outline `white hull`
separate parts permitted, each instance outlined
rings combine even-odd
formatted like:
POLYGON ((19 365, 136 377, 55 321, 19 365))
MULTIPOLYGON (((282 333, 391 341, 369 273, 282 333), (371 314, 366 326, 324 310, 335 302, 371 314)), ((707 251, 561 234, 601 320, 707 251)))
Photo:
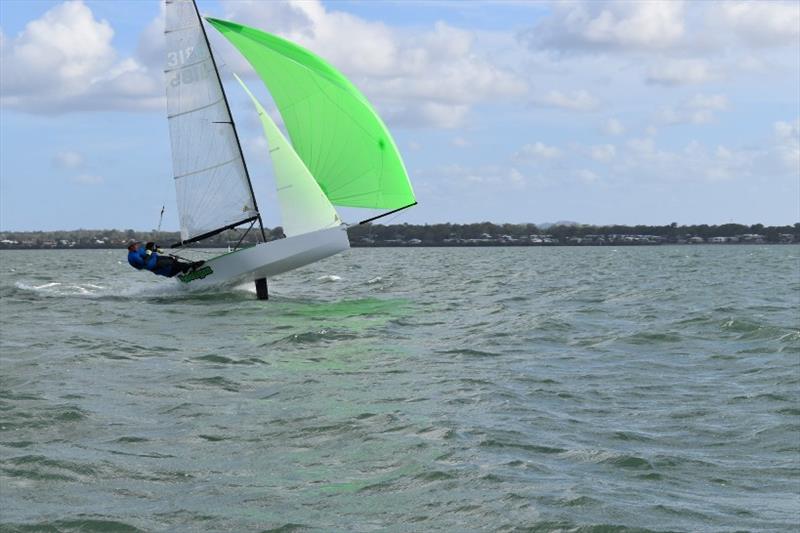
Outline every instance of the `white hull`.
POLYGON ((317 231, 260 244, 215 257, 205 262, 203 266, 192 273, 175 277, 183 288, 192 290, 223 286, 233 286, 246 282, 269 277, 310 264, 343 251, 350 247, 345 224, 337 227, 317 231))

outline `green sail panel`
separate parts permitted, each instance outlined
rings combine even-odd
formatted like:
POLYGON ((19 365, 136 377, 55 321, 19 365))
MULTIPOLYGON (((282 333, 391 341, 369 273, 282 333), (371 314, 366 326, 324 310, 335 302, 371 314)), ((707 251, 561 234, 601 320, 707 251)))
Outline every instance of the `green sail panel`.
POLYGON ((325 61, 304 48, 276 36, 233 22, 206 17, 208 21, 239 50, 251 64, 268 88, 284 121, 293 147, 333 205, 379 209, 397 209, 415 203, 415 197, 403 162, 394 141, 383 122, 361 92, 343 75, 325 61))
POLYGON ((252 101, 261 120, 268 143, 270 156, 273 164, 278 200, 281 212, 281 220, 284 233, 288 238, 326 228, 338 226, 342 223, 337 213, 301 160, 260 103, 240 78, 233 74, 252 101))

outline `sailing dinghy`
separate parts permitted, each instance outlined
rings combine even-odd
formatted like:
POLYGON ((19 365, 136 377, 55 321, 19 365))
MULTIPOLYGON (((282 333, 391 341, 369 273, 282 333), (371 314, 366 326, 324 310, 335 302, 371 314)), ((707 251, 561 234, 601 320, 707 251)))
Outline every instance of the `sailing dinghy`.
POLYGON ((362 224, 417 204, 400 154, 386 126, 360 91, 341 73, 314 53, 279 37, 237 23, 206 17, 208 23, 216 29, 247 59, 270 92, 288 132, 290 142, 241 79, 237 79, 251 99, 262 124, 272 160, 282 225, 286 238, 267 242, 261 217, 231 111, 195 0, 166 0, 165 34, 167 49, 166 74, 167 108, 181 236, 174 248, 201 241, 228 229, 247 226, 248 231, 258 224, 263 242, 214 257, 194 271, 177 277, 181 285, 190 289, 237 285, 254 280, 259 299, 268 298, 266 278, 318 261, 350 248, 346 228, 334 206, 386 210, 362 224))

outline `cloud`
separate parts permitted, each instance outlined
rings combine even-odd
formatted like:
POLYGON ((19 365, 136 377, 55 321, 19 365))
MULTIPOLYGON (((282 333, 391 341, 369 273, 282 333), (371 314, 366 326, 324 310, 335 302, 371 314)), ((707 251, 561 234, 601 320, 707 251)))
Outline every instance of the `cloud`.
POLYGON ((614 158, 616 154, 616 147, 611 144, 604 144, 590 147, 590 157, 595 160, 600 161, 608 161, 614 158))
POLYGON ((451 140, 451 145, 452 145, 458 148, 465 148, 471 146, 472 144, 471 142, 464 138, 459 136, 460 137, 456 137, 451 140))
POLYGON ((504 187, 518 190, 526 187, 528 181, 525 175, 515 167, 497 164, 483 165, 472 167, 456 164, 441 166, 435 173, 446 179, 451 189, 459 188, 471 191, 478 191, 481 195, 483 188, 475 185, 489 186, 493 188, 504 187))
POLYGON ((598 107, 598 101, 585 90, 581 90, 570 93, 566 93, 556 90, 552 90, 544 95, 535 99, 534 102, 539 105, 550 107, 555 107, 575 111, 589 111, 598 107))
POLYGON ((164 67, 166 55, 166 45, 164 37, 166 9, 166 2, 159 2, 159 14, 154 18, 150 22, 141 33, 137 45, 136 54, 137 60, 150 71, 157 73, 161 75, 164 67))
POLYGON ((709 12, 709 16, 714 16, 717 21, 731 29, 735 35, 749 45, 757 47, 786 46, 797 46, 800 41, 800 3, 793 1, 783 2, 772 1, 768 2, 725 2, 709 12))
POLYGON ((599 181, 599 176, 594 172, 588 169, 581 169, 577 171, 576 175, 580 181, 586 184, 590 184, 595 183, 599 181))
POLYGON ((641 49, 663 49, 677 45, 685 34, 684 13, 684 2, 676 0, 654 0, 645 2, 592 0, 584 1, 560 2, 553 4, 553 13, 522 37, 531 44, 563 50, 591 50, 596 51, 606 49, 632 50, 641 49))
POLYGON ((103 177, 95 175, 86 174, 82 174, 72 178, 72 181, 81 185, 86 185, 90 186, 99 185, 103 184, 105 181, 103 177))
POLYGON ((714 112, 719 111, 723 111, 728 109, 728 100, 726 96, 721 94, 707 95, 698 93, 693 96, 676 107, 666 107, 661 110, 659 114, 660 121, 665 124, 683 124, 687 123, 698 124, 703 124, 711 122, 714 118, 714 112))
POLYGON ((722 94, 707 95, 697 93, 686 103, 687 107, 694 109, 717 110, 726 110, 728 107, 728 101, 726 96, 722 94))
POLYGON ((787 169, 797 177, 800 177, 800 118, 791 123, 780 121, 774 123, 774 132, 776 143, 776 150, 780 159, 787 169))
POLYGON ((763 148, 745 147, 736 148, 719 144, 711 148, 693 139, 682 149, 673 151, 659 147, 652 138, 635 138, 628 141, 624 150, 618 154, 611 166, 616 176, 623 180, 631 183, 646 180, 652 182, 663 182, 674 186, 676 181, 695 182, 713 182, 735 180, 745 183, 751 183, 755 179, 760 179, 773 173, 774 163, 770 160, 768 151, 763 148))
POLYGON ((537 143, 524 145, 517 154, 517 157, 532 157, 538 159, 553 159, 561 156, 561 150, 554 146, 550 146, 546 145, 541 142, 535 142, 537 143))
POLYGON ((628 140, 626 144, 630 151, 638 155, 650 157, 655 155, 658 153, 655 148, 655 141, 651 138, 633 138, 628 140))
POLYGON ((80 153, 73 151, 63 151, 55 154, 52 158, 53 165, 59 168, 70 169, 78 168, 84 165, 84 158, 80 153))
POLYGON ((694 2, 662 0, 564 0, 550 3, 550 16, 540 17, 530 28, 518 35, 519 40, 535 53, 557 58, 561 70, 578 75, 578 69, 598 73, 601 69, 640 76, 648 84, 669 87, 707 83, 753 76, 753 71, 770 72, 782 69, 795 74, 800 46, 800 3, 795 0, 694 2))
POLYGON ((651 67, 648 71, 646 79, 648 83, 668 86, 672 86, 690 84, 698 84, 712 81, 718 78, 712 71, 707 61, 700 59, 677 59, 675 60, 668 60, 651 67))
POLYGON ((421 102, 415 105, 411 102, 406 102, 394 100, 384 100, 380 112, 380 116, 384 121, 393 125, 413 128, 426 126, 445 129, 453 129, 463 124, 470 110, 470 105, 440 103, 435 101, 421 102))
POLYGON ((163 106, 162 83, 156 80, 150 72, 133 58, 119 59, 111 43, 114 31, 108 22, 96 20, 90 8, 80 0, 74 0, 57 5, 26 25, 23 31, 14 39, 3 39, 0 51, 1 74, 0 79, 0 106, 36 113, 118 109, 155 109, 163 106))
MULTIPOLYGON (((523 96, 527 89, 527 84, 511 70, 497 64, 475 44, 475 33, 440 22, 427 29, 400 30, 375 21, 369 21, 348 13, 329 9, 317 0, 302 2, 266 2, 250 1, 224 1, 227 16, 280 35, 301 45, 320 55, 347 75, 379 109, 386 122, 407 126, 431 126, 439 128, 453 128, 463 124, 473 106, 479 103, 523 96)), ((230 47, 221 47, 230 67, 242 73, 249 69, 241 58, 230 54, 230 47)))
POLYGON ((614 118, 609 118, 606 123, 604 130, 606 134, 613 135, 621 135, 625 130, 624 126, 622 125, 620 121, 614 118))

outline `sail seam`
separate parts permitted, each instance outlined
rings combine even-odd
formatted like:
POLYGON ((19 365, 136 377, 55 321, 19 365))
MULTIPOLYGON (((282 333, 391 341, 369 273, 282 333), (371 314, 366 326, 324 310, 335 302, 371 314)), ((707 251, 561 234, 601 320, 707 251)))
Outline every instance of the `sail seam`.
MULTIPOLYGON (((183 115, 190 113, 208 108, 217 104, 221 102, 222 98, 203 106, 170 115, 166 118, 171 119, 183 115)), ((229 122, 224 122, 227 123, 229 122)))
POLYGON ((185 177, 197 174, 227 165, 236 161, 240 159, 240 157, 236 157, 236 158, 205 168, 183 174, 174 176, 174 179, 181 179, 185 177))
POLYGON ((190 29, 194 29, 196 27, 192 26, 186 26, 186 27, 171 29, 173 30, 165 30, 164 33, 167 34, 176 32, 183 31, 190 29))

